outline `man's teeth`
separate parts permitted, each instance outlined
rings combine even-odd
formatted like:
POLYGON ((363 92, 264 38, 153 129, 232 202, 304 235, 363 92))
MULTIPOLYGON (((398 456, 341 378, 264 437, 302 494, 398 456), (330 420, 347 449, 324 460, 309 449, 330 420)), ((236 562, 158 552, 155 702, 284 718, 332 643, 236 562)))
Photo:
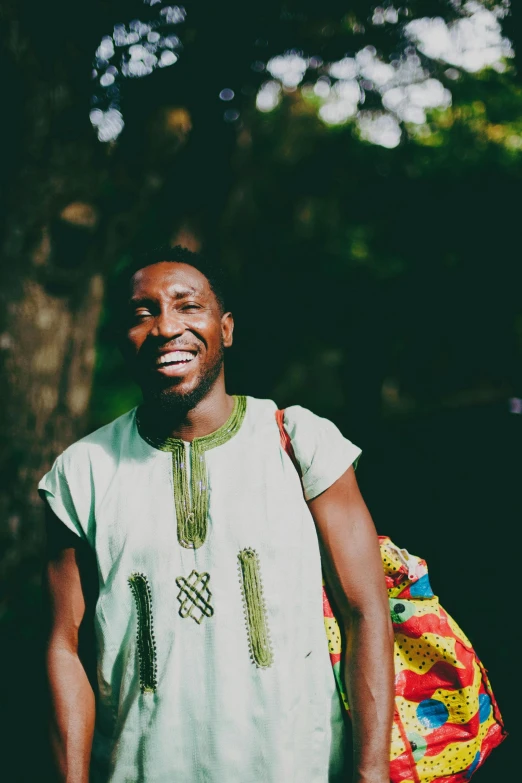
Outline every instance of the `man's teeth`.
POLYGON ((173 351, 158 357, 157 362, 158 365, 163 365, 168 363, 177 362, 186 362, 190 361, 194 358, 194 354, 186 351, 173 351))

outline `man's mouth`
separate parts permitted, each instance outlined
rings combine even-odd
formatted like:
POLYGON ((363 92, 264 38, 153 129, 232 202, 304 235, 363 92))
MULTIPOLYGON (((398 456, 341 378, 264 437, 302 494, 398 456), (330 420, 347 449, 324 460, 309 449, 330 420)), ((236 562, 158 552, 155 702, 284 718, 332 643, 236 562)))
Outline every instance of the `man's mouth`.
POLYGON ((183 370, 192 362, 196 359, 197 353, 183 350, 175 350, 161 355, 157 357, 155 362, 156 370, 166 375, 174 375, 183 370))
POLYGON ((176 350, 162 355, 157 358, 156 363, 159 366, 177 364, 184 364, 191 361, 195 358, 195 354, 191 352, 179 350, 176 350))

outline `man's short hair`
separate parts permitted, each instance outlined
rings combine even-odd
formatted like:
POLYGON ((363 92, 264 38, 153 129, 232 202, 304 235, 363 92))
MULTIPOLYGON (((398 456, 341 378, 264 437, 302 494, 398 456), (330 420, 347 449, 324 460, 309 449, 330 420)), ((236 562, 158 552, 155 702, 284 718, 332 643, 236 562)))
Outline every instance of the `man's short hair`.
POLYGON ((212 261, 201 253, 192 251, 180 245, 172 247, 168 245, 162 245, 147 251, 139 256, 126 270, 126 283, 130 284, 132 278, 140 269, 162 262, 171 262, 184 263, 193 267, 203 274, 207 279, 222 312, 225 312, 224 278, 223 271, 219 264, 212 261))

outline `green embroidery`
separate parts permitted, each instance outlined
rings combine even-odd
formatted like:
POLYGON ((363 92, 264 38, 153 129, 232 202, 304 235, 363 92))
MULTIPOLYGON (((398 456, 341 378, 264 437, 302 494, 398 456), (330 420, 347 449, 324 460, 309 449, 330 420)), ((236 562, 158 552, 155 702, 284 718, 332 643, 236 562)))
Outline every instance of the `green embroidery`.
POLYGON ((210 603, 212 595, 208 588, 208 584, 210 577, 208 573, 199 573, 193 569, 187 580, 183 577, 176 578, 176 583, 180 590, 177 598, 180 602, 179 614, 182 618, 191 617, 200 625, 205 616, 210 617, 214 614, 214 610, 210 603))
POLYGON ((140 431, 141 436, 159 450, 172 452, 173 479, 178 541, 182 547, 197 549, 205 542, 207 532, 209 501, 209 490, 205 456, 205 452, 227 442, 239 431, 246 412, 246 396, 235 396, 233 411, 227 422, 214 432, 202 437, 194 439, 191 444, 190 489, 187 472, 185 443, 180 439, 170 437, 162 441, 150 438, 140 431))
POLYGON ((263 594, 258 554, 252 549, 243 549, 238 555, 240 579, 242 590, 245 614, 251 657, 258 667, 267 668, 273 663, 273 656, 269 636, 266 611, 263 594))
POLYGON ((140 672, 140 688, 143 693, 154 693, 157 687, 156 650, 153 629, 152 602, 150 586, 146 576, 142 573, 134 572, 127 578, 135 600, 137 611, 137 643, 140 672))

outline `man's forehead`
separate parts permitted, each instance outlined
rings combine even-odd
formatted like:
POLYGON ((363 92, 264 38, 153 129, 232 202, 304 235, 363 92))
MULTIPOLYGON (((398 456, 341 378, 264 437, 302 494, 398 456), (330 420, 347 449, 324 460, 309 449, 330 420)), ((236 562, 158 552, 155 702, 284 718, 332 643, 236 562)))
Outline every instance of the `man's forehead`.
POLYGON ((148 294, 158 296, 166 296, 179 297, 180 295, 209 293, 211 289, 207 278, 196 268, 184 263, 164 261, 145 267, 137 271, 132 279, 131 288, 132 297, 148 294))

